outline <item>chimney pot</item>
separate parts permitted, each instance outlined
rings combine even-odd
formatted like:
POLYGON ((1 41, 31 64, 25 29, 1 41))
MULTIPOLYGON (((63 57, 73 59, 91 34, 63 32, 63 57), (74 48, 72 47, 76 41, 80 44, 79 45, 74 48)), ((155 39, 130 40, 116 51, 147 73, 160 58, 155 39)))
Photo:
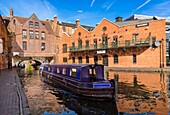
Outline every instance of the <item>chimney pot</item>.
POLYGON ((10 17, 14 16, 13 15, 13 10, 14 9, 10 8, 10 17))
POLYGON ((121 22, 123 17, 119 16, 115 18, 116 20, 116 22, 121 22))
POLYGON ((80 26, 80 20, 78 19, 76 19, 76 27, 80 26))
POLYGON ((55 14, 54 19, 54 23, 57 23, 57 16, 55 14))

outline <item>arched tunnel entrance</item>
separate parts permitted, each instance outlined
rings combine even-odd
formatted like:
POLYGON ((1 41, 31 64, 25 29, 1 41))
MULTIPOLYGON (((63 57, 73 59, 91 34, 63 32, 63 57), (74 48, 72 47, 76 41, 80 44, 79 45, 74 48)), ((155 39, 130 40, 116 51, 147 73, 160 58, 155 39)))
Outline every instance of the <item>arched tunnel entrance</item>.
POLYGON ((42 64, 43 63, 37 60, 31 59, 26 59, 24 60, 20 60, 17 65, 17 67, 21 68, 25 68, 26 67, 29 65, 30 66, 32 66, 36 69, 38 69, 36 68, 42 64))

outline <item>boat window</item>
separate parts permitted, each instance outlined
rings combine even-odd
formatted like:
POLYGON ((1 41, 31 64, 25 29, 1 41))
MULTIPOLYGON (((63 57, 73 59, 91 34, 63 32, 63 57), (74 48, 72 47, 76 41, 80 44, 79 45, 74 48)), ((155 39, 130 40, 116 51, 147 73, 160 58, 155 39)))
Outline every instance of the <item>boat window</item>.
POLYGON ((48 67, 48 71, 50 72, 50 67, 48 67))
POLYGON ((71 69, 70 70, 70 76, 75 77, 76 77, 76 70, 77 69, 73 68, 71 69))
POLYGON ((96 72, 95 69, 89 69, 89 74, 94 74, 95 76, 96 72))
POLYGON ((60 69, 58 67, 57 69, 57 73, 60 73, 60 69))
POLYGON ((92 69, 89 69, 89 75, 90 81, 96 81, 96 70, 94 68, 90 68, 92 69))
POLYGON ((62 74, 65 75, 66 75, 66 68, 63 68, 62 74))

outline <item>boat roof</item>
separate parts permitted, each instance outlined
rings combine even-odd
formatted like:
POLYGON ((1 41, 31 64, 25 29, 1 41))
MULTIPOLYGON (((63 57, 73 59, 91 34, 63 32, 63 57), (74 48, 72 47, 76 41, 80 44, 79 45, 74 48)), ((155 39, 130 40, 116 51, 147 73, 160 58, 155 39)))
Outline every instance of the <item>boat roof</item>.
MULTIPOLYGON (((94 65, 96 64, 52 64, 52 66, 59 66, 62 67, 60 66, 64 67, 62 66, 73 67, 85 67, 94 65)), ((100 65, 102 64, 98 64, 96 65, 100 65)))

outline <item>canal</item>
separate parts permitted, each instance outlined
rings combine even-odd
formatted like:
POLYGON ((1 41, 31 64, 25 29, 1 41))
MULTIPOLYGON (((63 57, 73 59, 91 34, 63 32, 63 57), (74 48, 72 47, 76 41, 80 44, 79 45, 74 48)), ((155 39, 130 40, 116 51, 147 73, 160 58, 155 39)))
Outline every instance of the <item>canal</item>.
POLYGON ((80 97, 72 93, 62 89, 56 86, 55 87, 51 85, 44 82, 40 75, 38 70, 34 70, 29 74, 24 69, 20 71, 20 78, 26 94, 31 112, 32 115, 132 115, 136 114, 141 115, 169 115, 169 111, 170 101, 169 102, 170 94, 170 74, 165 73, 159 74, 161 73, 156 73, 134 72, 115 72, 111 71, 107 73, 107 79, 115 79, 117 86, 117 95, 115 100, 109 101, 95 101, 80 97))

